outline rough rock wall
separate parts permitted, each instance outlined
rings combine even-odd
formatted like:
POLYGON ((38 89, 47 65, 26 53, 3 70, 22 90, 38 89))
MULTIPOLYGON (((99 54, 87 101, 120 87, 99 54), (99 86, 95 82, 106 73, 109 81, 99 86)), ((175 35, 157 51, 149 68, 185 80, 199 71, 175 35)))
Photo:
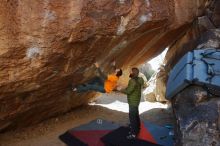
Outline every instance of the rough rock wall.
MULTIPOLYGON (((207 90, 202 87, 198 86, 190 86, 178 94, 172 101, 173 109, 175 116, 176 120, 175 135, 175 145, 178 146, 220 146, 220 97, 215 96, 210 94, 207 90)), ((204 15, 195 20, 187 31, 175 42, 170 46, 165 61, 166 66, 159 71, 157 77, 156 75, 150 80, 151 88, 148 88, 146 96, 147 100, 155 101, 156 100, 160 101, 165 97, 166 81, 169 73, 172 68, 183 55, 187 52, 195 49, 210 48, 215 48, 220 49, 220 0, 216 0, 211 3, 210 7, 206 9, 204 15), (155 97, 161 97, 159 100, 155 97)))
MULTIPOLYGON (((178 94, 172 101, 174 113, 176 118, 176 145, 178 146, 182 145, 187 146, 220 146, 220 97, 215 96, 211 94, 205 89, 203 87, 195 86, 190 86, 178 94)), ((220 12, 220 0, 215 0, 212 4, 206 11, 205 15, 198 18, 184 36, 175 43, 170 49, 166 57, 167 59, 167 64, 166 69, 168 73, 171 67, 172 68, 182 55, 183 56, 186 52, 194 49, 213 48, 220 49, 220 12)))
MULTIPOLYGON (((181 92, 174 98, 173 103, 173 107, 176 118, 177 123, 176 132, 177 141, 176 145, 193 146, 212 146, 212 145, 216 146, 220 145, 220 97, 210 94, 207 90, 202 87, 194 86, 190 86, 181 92)), ((208 30, 201 34, 201 35, 197 41, 194 41, 195 49, 208 48, 215 48, 220 49, 220 29, 214 29, 208 30)))
POLYGON ((173 106, 177 125, 175 134, 176 138, 176 146, 182 146, 180 145, 187 146, 219 146, 220 144, 220 128, 219 130, 220 125, 219 120, 220 122, 220 101, 219 97, 214 97, 209 95, 208 92, 201 87, 195 86, 191 86, 180 93, 176 96, 174 101, 173 102, 173 106))
POLYGON ((189 27, 194 18, 202 14, 207 4, 207 0, 186 0, 182 1, 176 0, 61 0, 1 0, 0 7, 0 104, 0 131, 19 126, 24 126, 38 122, 42 120, 65 112, 77 106, 87 103, 90 98, 93 97, 93 93, 81 95, 72 93, 70 89, 71 83, 78 84, 90 79, 94 74, 94 68, 91 64, 98 61, 103 69, 108 70, 108 62, 116 60, 117 65, 124 68, 141 63, 154 56, 181 36, 189 27))

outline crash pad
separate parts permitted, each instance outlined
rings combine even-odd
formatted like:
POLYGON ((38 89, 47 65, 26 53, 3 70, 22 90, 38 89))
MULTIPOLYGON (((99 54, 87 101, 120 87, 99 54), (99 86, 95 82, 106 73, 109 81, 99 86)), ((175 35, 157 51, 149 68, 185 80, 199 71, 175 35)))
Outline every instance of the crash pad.
POLYGON ((166 99, 170 100, 171 99, 180 92, 187 87, 191 85, 199 85, 205 87, 211 91, 213 95, 214 94, 220 94, 220 93, 213 93, 219 91, 220 87, 220 50, 210 48, 206 48, 208 49, 194 50, 189 52, 184 55, 173 68, 169 74, 169 78, 167 83, 166 94, 166 99))
POLYGON ((158 144, 152 143, 152 142, 140 139, 129 140, 126 138, 128 134, 129 130, 129 128, 127 127, 122 127, 124 126, 120 127, 115 130, 114 130, 103 137, 100 139, 102 140, 104 144, 115 146, 161 146, 158 144))
POLYGON ((60 140, 61 140, 69 146, 105 146, 101 140, 100 141, 101 137, 102 137, 113 130, 119 127, 119 125, 112 122, 100 119, 97 119, 87 123, 75 128, 73 128, 67 131, 63 134, 59 136, 60 140))

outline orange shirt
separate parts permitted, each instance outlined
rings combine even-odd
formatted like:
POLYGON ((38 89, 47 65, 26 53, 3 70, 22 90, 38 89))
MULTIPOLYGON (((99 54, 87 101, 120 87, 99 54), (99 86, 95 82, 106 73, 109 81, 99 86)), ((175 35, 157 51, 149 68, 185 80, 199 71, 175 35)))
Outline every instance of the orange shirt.
POLYGON ((104 87, 106 92, 109 93, 113 90, 114 90, 117 85, 117 82, 119 79, 116 75, 112 74, 110 75, 108 75, 107 80, 105 82, 104 87))

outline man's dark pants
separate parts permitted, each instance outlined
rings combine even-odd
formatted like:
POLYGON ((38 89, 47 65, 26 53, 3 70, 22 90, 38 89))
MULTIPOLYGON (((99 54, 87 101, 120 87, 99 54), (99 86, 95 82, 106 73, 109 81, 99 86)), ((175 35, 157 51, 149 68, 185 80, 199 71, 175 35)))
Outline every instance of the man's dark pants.
POLYGON ((131 134, 133 134, 137 136, 139 134, 140 128, 140 122, 139 111, 138 106, 135 106, 129 105, 129 114, 130 126, 131 134))
POLYGON ((100 77, 96 77, 94 78, 85 84, 77 86, 77 91, 80 92, 93 91, 102 92, 100 93, 105 93, 104 84, 104 79, 103 79, 100 77))

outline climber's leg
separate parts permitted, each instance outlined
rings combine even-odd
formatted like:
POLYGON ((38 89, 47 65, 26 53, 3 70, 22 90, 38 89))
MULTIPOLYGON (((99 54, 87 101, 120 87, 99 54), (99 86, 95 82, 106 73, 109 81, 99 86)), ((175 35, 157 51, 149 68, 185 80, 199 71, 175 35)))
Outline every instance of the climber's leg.
POLYGON ((95 77, 88 82, 87 81, 86 85, 90 84, 91 85, 95 85, 104 86, 104 79, 103 79, 100 77, 97 76, 95 77))
POLYGON ((75 90, 72 91, 76 91, 80 93, 82 92, 93 91, 104 93, 105 93, 105 91, 104 86, 101 86, 96 84, 90 85, 92 84, 86 84, 84 85, 80 85, 73 89, 75 90))

